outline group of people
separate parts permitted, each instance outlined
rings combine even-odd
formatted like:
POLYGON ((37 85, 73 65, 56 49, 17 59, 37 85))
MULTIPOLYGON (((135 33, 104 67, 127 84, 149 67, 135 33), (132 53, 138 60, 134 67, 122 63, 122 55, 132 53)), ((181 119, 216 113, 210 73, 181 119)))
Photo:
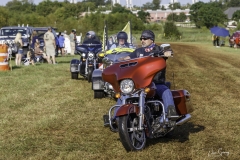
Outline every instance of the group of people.
MULTIPOLYGON (((36 57, 40 57, 44 59, 49 63, 54 64, 56 64, 55 53, 56 55, 56 49, 63 57, 67 52, 67 50, 65 50, 65 39, 67 39, 63 36, 66 35, 66 30, 65 33, 59 33, 56 40, 54 34, 52 33, 52 29, 53 28, 49 27, 47 32, 44 35, 44 43, 45 45, 43 51, 40 47, 40 42, 36 31, 33 31, 31 37, 30 52, 29 50, 26 57, 30 59, 30 63, 35 66, 36 57)), ((16 54, 15 61, 16 66, 20 66, 24 52, 23 51, 23 46, 22 37, 21 33, 17 33, 14 42, 17 47, 17 51, 18 50, 16 54)), ((74 55, 75 50, 76 36, 76 31, 72 30, 71 34, 67 37, 70 41, 71 51, 70 55, 74 55)))

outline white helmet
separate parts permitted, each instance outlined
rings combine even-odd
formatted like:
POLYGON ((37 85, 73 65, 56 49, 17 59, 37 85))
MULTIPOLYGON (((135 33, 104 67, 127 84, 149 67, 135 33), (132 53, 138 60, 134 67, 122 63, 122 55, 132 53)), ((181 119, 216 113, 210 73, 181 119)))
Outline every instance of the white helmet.
POLYGON ((94 31, 88 31, 86 35, 88 38, 94 38, 96 35, 94 31))

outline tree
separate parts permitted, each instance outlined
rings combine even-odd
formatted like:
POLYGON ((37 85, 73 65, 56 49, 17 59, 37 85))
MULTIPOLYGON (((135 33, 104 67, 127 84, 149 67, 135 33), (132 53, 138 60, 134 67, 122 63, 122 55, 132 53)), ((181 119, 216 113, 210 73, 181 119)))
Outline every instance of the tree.
POLYGON ((116 13, 126 13, 131 14, 133 13, 129 10, 128 10, 124 7, 123 7, 119 4, 115 4, 115 6, 113 8, 111 13, 113 14, 116 13))
POLYGON ((154 8, 154 4, 149 2, 146 3, 142 5, 144 6, 141 8, 146 9, 153 9, 154 8))
POLYGON ((210 3, 206 3, 206 4, 202 6, 199 10, 199 14, 200 16, 201 14, 201 18, 199 15, 199 22, 200 20, 203 27, 204 26, 208 28, 210 28, 219 24, 221 24, 223 25, 226 20, 227 22, 227 17, 224 13, 222 9, 213 5, 210 3))
POLYGON ((178 20, 176 21, 180 22, 184 22, 187 18, 186 14, 183 12, 181 12, 178 16, 178 20))
POLYGON ((238 22, 240 19, 240 10, 237 10, 237 11, 233 13, 232 18, 234 20, 238 22))
POLYGON ((7 26, 8 24, 9 15, 8 10, 4 7, 1 6, 0 9, 0 26, 7 26))
POLYGON ((154 0, 152 1, 153 7, 152 9, 156 10, 160 8, 160 5, 161 1, 159 0, 154 0))
POLYGON ((200 8, 201 8, 205 5, 204 3, 200 1, 201 2, 198 2, 194 4, 190 7, 190 13, 189 11, 190 15, 190 20, 195 23, 196 27, 200 28, 202 25, 202 21, 200 21, 201 15, 199 13, 200 8))
POLYGON ((86 0, 83 2, 91 2, 95 4, 97 6, 101 5, 105 5, 105 0, 86 0))
POLYGON ((144 23, 148 23, 148 22, 150 19, 150 13, 149 12, 145 12, 142 10, 137 12, 138 18, 140 18, 143 22, 144 23))
POLYGON ((166 10, 165 6, 163 4, 161 7, 161 10, 166 10))
POLYGON ((238 0, 230 0, 228 3, 228 7, 239 7, 240 5, 240 1, 238 0))
POLYGON ((165 34, 164 38, 169 39, 176 38, 174 39, 179 39, 181 35, 181 34, 174 23, 175 22, 169 21, 167 21, 164 26, 164 36, 165 34))
POLYGON ((171 10, 180 9, 181 9, 181 7, 180 3, 172 3, 174 4, 170 4, 169 7, 171 10))
POLYGON ((167 21, 175 21, 175 23, 178 19, 178 15, 175 13, 170 13, 167 17, 167 21))

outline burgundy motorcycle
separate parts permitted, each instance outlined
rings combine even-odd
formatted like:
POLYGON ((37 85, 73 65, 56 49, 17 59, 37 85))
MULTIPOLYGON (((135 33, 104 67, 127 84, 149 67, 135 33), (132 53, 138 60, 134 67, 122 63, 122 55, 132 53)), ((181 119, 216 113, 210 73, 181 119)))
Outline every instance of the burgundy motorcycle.
POLYGON ((177 126, 181 125, 188 121, 191 117, 190 112, 192 111, 190 103, 190 93, 186 90, 171 90, 173 96, 176 109, 178 115, 174 119, 169 119, 166 113, 162 99, 159 99, 156 93, 156 87, 153 81, 155 75, 166 67, 166 62, 162 56, 165 52, 169 52, 170 44, 164 44, 159 47, 158 51, 155 51, 148 56, 129 60, 116 63, 108 67, 103 71, 102 76, 103 80, 109 83, 113 86, 117 98, 121 98, 121 104, 115 105, 110 108, 108 114, 103 116, 104 118, 105 126, 110 126, 110 129, 114 132, 118 132, 122 144, 127 151, 135 151, 142 150, 145 146, 147 138, 154 138, 163 137, 177 126), (114 118, 113 113, 116 108, 117 108, 114 118))

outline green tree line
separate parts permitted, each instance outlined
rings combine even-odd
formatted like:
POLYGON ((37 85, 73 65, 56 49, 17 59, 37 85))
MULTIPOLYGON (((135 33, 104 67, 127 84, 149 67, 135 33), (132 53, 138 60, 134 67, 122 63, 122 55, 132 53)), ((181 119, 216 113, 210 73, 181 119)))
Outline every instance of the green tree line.
POLYGON ((22 25, 22 24, 31 26, 35 27, 44 26, 49 26, 56 27, 60 31, 68 30, 68 34, 72 29, 76 29, 78 33, 82 32, 83 34, 89 30, 93 30, 102 34, 103 30, 104 22, 106 19, 109 31, 114 31, 121 30, 126 24, 130 19, 132 22, 132 29, 137 31, 145 29, 143 23, 147 21, 143 18, 150 15, 148 14, 141 15, 138 17, 129 10, 122 6, 118 4, 112 8, 108 3, 112 1, 96 0, 79 2, 75 4, 71 3, 66 0, 62 2, 47 0, 41 2, 37 5, 34 4, 32 0, 12 0, 5 5, 7 6, 0 6, 0 27, 7 26, 17 26, 18 24, 22 25), (102 14, 99 12, 103 9, 98 5, 105 5, 105 10, 112 9, 112 12, 109 14, 102 14), (85 15, 83 15, 84 12, 89 12, 85 15))

